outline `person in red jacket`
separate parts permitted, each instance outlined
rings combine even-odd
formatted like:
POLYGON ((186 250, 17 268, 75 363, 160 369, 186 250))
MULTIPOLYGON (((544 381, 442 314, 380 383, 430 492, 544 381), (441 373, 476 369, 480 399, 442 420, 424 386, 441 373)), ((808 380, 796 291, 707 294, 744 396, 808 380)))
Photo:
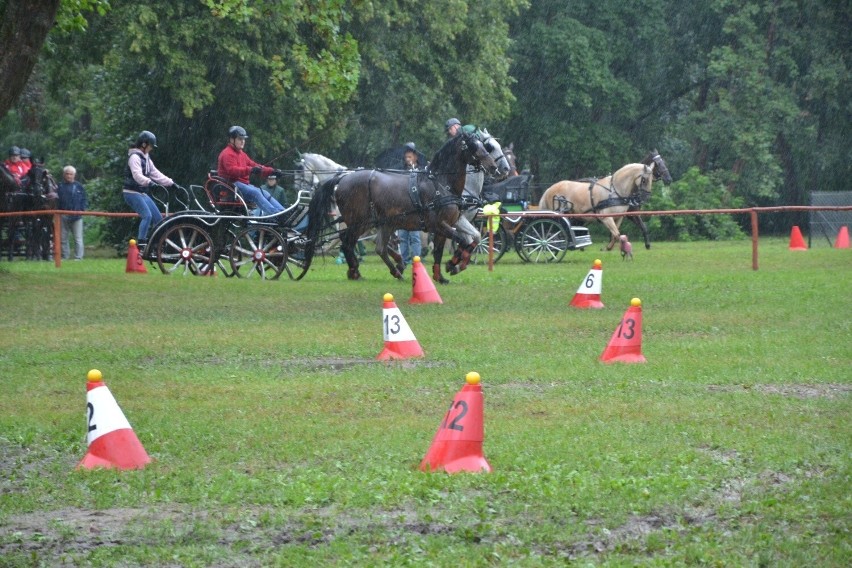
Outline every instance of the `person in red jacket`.
POLYGON ((21 185, 22 179, 28 171, 28 169, 22 161, 21 158, 21 152, 20 148, 16 146, 12 146, 8 151, 9 158, 2 163, 12 175, 19 186, 21 185))
POLYGON ((262 215, 270 215, 280 212, 285 209, 270 193, 251 184, 249 178, 252 173, 265 177, 273 174, 281 178, 282 172, 267 166, 262 166, 251 159, 243 150, 248 136, 245 129, 240 126, 232 126, 228 132, 229 141, 227 146, 221 151, 218 158, 217 171, 219 176, 234 184, 242 198, 248 203, 254 203, 260 208, 262 215))

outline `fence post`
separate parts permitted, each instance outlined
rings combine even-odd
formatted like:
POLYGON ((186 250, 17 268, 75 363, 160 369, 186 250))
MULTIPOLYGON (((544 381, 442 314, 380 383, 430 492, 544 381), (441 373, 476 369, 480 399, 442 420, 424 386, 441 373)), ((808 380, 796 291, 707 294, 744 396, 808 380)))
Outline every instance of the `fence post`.
POLYGON ((753 207, 750 212, 752 239, 752 267, 754 271, 758 271, 758 218, 756 210, 753 207))
POLYGON ((54 214, 53 217, 54 249, 54 261, 56 269, 61 267, 61 215, 54 214))

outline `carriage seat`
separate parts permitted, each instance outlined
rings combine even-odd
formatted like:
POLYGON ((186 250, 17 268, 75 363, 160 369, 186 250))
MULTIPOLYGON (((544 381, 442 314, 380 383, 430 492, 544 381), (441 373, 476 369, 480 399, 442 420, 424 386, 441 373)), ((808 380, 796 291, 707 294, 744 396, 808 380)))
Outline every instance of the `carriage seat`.
POLYGON ((204 185, 204 191, 211 205, 216 213, 222 213, 244 215, 248 215, 251 210, 255 208, 255 204, 247 203, 238 193, 234 185, 218 175, 216 170, 211 170, 208 174, 208 178, 204 185))

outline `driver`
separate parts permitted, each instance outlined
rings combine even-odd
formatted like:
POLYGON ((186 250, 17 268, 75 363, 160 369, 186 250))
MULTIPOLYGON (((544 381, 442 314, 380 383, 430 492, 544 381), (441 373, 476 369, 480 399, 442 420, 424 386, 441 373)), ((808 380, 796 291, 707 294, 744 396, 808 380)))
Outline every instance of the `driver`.
POLYGON ((251 159, 244 151, 245 144, 248 137, 246 130, 240 126, 232 126, 228 132, 229 143, 218 155, 217 174, 234 185, 241 196, 247 203, 254 203, 261 211, 262 215, 269 215, 281 212, 285 209, 269 192, 250 184, 249 177, 252 173, 265 177, 272 175, 281 177, 284 173, 267 166, 262 166, 251 159))

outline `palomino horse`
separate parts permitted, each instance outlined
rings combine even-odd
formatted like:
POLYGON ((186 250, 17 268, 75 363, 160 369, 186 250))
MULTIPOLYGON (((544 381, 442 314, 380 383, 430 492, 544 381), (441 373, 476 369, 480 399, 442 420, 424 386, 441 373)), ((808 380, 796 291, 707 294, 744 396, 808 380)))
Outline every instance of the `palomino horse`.
MULTIPOLYGON (((463 133, 447 141, 437 153, 425 171, 414 171, 410 173, 394 173, 375 170, 359 170, 341 174, 321 185, 314 193, 309 209, 308 238, 315 242, 328 225, 327 214, 335 201, 347 228, 340 231, 343 252, 349 268, 348 279, 360 279, 359 263, 354 251, 358 237, 373 227, 377 227, 376 250, 395 278, 402 279, 403 263, 399 253, 389 246, 390 236, 397 229, 434 231, 436 242, 434 257, 439 274, 444 242, 448 238, 458 241, 463 240, 454 226, 460 216, 459 199, 464 187, 467 165, 483 166, 496 173, 498 167, 481 142, 472 134, 463 133)), ((461 259, 454 258, 449 264, 457 265, 461 259)), ((313 254, 313 248, 308 246, 308 254, 313 254)))
MULTIPOLYGON (((655 164, 649 165, 635 163, 626 165, 610 176, 604 178, 578 181, 561 181, 549 187, 542 196, 539 203, 539 209, 558 211, 564 213, 588 213, 611 214, 626 212, 630 206, 639 207, 650 195, 655 164)), ((623 218, 603 217, 598 219, 610 232, 612 237, 605 250, 611 250, 619 239, 620 233, 619 227, 623 218)))
MULTIPOLYGON (((654 164, 654 181, 662 180, 666 187, 672 183, 672 178, 665 162, 657 150, 653 149, 640 163, 650 166, 654 164)), ((646 249, 650 249, 651 245, 647 227, 641 216, 629 216, 628 218, 635 224, 636 224, 642 233, 646 249)), ((632 205, 628 208, 628 212, 637 211, 641 208, 641 204, 637 205, 632 205)))

